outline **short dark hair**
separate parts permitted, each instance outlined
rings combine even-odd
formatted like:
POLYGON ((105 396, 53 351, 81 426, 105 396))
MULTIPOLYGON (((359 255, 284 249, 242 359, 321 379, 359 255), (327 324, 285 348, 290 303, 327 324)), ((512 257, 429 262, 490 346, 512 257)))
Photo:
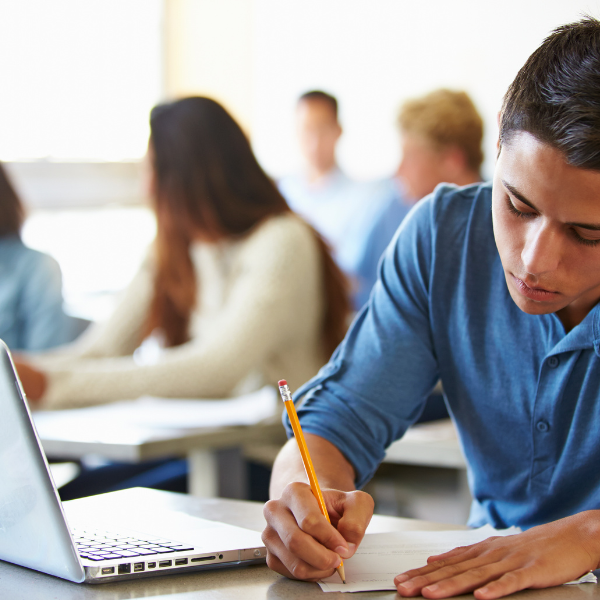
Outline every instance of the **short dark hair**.
POLYGON ((17 194, 10 181, 6 172, 0 162, 0 236, 13 235, 19 235, 24 219, 24 208, 17 194))
POLYGON ((521 131, 526 132, 563 153, 567 162, 573 166, 586 169, 600 170, 600 21, 586 15, 582 20, 556 28, 527 60, 508 89, 503 102, 500 125, 500 143, 508 143, 513 135, 521 131))
POLYGON ((298 100, 298 104, 304 101, 319 101, 324 102, 329 105, 337 121, 338 115, 338 102, 336 98, 332 95, 320 90, 313 90, 304 93, 300 96, 298 100))

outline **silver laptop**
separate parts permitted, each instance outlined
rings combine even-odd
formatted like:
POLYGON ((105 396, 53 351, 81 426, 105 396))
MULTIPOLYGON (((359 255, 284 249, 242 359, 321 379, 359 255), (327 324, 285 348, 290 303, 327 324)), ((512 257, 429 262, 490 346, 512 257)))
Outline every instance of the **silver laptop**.
POLYGON ((0 559, 75 582, 98 583, 187 571, 265 562, 266 551, 257 532, 225 524, 196 518, 173 511, 148 515, 147 530, 137 518, 134 529, 118 527, 118 519, 98 523, 78 513, 76 524, 70 514, 68 523, 30 414, 24 393, 6 345, 0 339, 0 559), (188 532, 179 539, 165 534, 164 527, 157 536, 157 522, 169 523, 169 517, 173 517, 172 522, 181 524, 181 519, 189 519, 175 530, 179 533, 188 532))

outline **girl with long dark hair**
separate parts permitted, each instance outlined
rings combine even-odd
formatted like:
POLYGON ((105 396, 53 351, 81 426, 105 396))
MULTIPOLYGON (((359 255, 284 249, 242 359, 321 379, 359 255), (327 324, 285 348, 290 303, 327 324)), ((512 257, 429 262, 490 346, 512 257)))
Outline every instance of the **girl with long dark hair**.
POLYGON ((350 307, 343 277, 318 234, 290 210, 280 193, 259 165, 242 130, 222 106, 209 98, 193 97, 156 107, 152 112, 148 158, 150 166, 150 194, 157 221, 157 236, 151 251, 109 322, 95 327, 67 352, 36 359, 34 369, 20 362, 18 366, 30 400, 39 399, 42 407, 61 407, 93 404, 148 394, 167 397, 224 397, 252 390, 285 376, 294 388, 315 374, 344 336, 350 307))

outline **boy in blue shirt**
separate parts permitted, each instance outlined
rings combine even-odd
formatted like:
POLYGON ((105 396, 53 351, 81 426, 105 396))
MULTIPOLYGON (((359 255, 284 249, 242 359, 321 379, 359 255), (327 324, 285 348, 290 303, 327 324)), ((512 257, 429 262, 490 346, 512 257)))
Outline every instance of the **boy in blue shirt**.
POLYGON ((374 506, 369 495, 355 490, 370 479, 388 446, 417 419, 424 401, 439 378, 443 381, 447 403, 457 426, 467 460, 473 498, 470 525, 521 526, 524 534, 490 540, 431 559, 427 566, 395 577, 399 595, 442 598, 472 591, 479 600, 497 598, 525 588, 559 585, 600 566, 600 480, 596 475, 600 445, 596 418, 600 410, 600 83, 600 21, 590 18, 557 29, 528 60, 505 95, 501 116, 499 153, 493 183, 460 188, 441 186, 406 219, 383 257, 373 294, 328 365, 295 396, 305 398, 299 414, 334 526, 323 519, 306 480, 294 440, 286 445, 275 463, 263 537, 270 567, 290 577, 313 580, 330 575, 341 559, 351 557, 363 536, 374 506))

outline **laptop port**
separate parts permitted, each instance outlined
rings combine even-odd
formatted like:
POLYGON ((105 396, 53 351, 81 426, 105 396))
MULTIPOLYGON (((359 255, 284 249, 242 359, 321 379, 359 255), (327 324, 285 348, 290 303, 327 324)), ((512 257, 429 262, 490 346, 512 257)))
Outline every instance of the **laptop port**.
POLYGON ((156 568, 156 562, 148 562, 147 564, 147 568, 150 569, 156 568))
POLYGON ((223 554, 219 554, 219 559, 223 559, 223 554))
POLYGON ((191 562, 200 562, 210 560, 215 560, 216 558, 216 556, 212 555, 214 556, 196 557, 191 559, 191 562))
POLYGON ((138 563, 134 563, 134 572, 140 572, 145 570, 145 567, 144 562, 140 562, 138 563))
POLYGON ((118 573, 121 574, 127 574, 131 573, 131 564, 129 563, 125 563, 127 564, 122 564, 118 565, 118 573))
POLYGON ((105 567, 101 569, 101 574, 103 575, 114 574, 115 570, 115 568, 113 567, 105 567))
POLYGON ((186 558, 180 558, 182 559, 177 559, 175 560, 175 564, 176 566, 189 564, 188 563, 188 559, 186 558))
POLYGON ((172 560, 167 560, 163 561, 159 561, 159 568, 163 568, 172 566, 172 560))

